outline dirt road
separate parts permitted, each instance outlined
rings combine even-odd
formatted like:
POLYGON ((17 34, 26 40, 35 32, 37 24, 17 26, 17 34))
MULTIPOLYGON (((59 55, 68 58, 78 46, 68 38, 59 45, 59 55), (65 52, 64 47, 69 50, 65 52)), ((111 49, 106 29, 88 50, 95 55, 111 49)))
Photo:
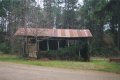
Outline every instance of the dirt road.
POLYGON ((86 71, 78 70, 80 71, 71 70, 61 69, 53 68, 43 67, 28 65, 19 64, 11 63, 4 62, 0 62, 0 80, 120 80, 120 74, 109 73, 105 72, 93 71, 86 71))

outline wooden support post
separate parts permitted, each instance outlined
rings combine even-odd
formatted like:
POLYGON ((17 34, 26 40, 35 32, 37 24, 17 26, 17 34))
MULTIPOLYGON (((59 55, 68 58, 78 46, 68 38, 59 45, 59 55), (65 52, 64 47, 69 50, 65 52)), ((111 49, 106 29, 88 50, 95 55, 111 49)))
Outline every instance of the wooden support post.
POLYGON ((35 49, 35 54, 33 54, 33 57, 38 59, 38 40, 36 36, 36 38, 35 49))
POLYGON ((36 46, 36 56, 38 60, 39 57, 39 41, 37 39, 36 46))
POLYGON ((47 49, 49 52, 49 40, 47 40, 47 49))
POLYGON ((69 41, 68 39, 67 43, 68 41, 68 48, 70 46, 69 41))
POLYGON ((76 40, 74 40, 74 44, 77 45, 76 40))
POLYGON ((79 59, 81 55, 80 54, 80 49, 79 52, 79 59))
POLYGON ((87 44, 88 52, 87 51, 88 57, 88 61, 90 61, 90 45, 89 40, 87 40, 87 44))
POLYGON ((59 39, 58 42, 58 50, 60 48, 59 43, 59 39))
POLYGON ((37 49, 39 53, 39 40, 37 43, 37 49))

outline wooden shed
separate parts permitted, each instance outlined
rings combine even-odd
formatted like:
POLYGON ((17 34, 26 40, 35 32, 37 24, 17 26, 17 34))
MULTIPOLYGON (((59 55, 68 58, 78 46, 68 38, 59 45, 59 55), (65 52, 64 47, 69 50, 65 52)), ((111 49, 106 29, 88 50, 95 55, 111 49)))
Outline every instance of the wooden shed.
POLYGON ((56 29, 40 28, 20 28, 16 31, 15 36, 20 37, 26 41, 27 43, 27 44, 28 49, 29 57, 34 57, 38 58, 37 57, 38 52, 42 51, 55 50, 65 46, 68 46, 69 47, 71 42, 70 41, 74 40, 87 39, 92 37, 92 35, 89 29, 56 29))

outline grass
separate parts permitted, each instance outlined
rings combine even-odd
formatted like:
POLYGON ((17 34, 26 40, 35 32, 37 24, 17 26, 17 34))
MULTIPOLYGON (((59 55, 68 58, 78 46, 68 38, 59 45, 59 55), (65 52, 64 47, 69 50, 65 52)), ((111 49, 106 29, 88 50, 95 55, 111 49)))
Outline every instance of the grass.
POLYGON ((120 63, 111 62, 111 63, 108 61, 100 58, 99 60, 98 58, 96 59, 91 60, 91 62, 87 62, 73 61, 60 61, 56 60, 52 61, 44 61, 36 60, 30 61, 32 60, 27 60, 20 58, 16 57, 18 56, 8 55, 0 55, 0 61, 6 62, 10 62, 22 64, 26 64, 33 65, 42 66, 53 67, 62 68, 69 69, 84 70, 92 70, 103 71, 110 72, 119 73, 120 75, 120 63))

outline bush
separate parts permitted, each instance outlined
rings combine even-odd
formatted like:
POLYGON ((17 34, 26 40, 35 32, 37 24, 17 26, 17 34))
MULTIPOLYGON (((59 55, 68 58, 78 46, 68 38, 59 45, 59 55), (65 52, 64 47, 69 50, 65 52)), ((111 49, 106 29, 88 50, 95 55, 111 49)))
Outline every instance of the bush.
POLYGON ((4 43, 0 43, 0 52, 2 52, 6 54, 8 54, 10 50, 10 49, 7 43, 3 42, 4 43))
POLYGON ((39 58, 46 58, 46 57, 50 59, 54 59, 63 60, 77 60, 80 58, 78 57, 79 47, 77 46, 71 46, 69 47, 61 48, 58 50, 51 50, 45 53, 41 53, 39 56, 39 58))
POLYGON ((91 52, 91 56, 104 57, 120 57, 120 52, 118 48, 114 47, 100 47, 102 48, 98 47, 100 48, 93 48, 91 52))

